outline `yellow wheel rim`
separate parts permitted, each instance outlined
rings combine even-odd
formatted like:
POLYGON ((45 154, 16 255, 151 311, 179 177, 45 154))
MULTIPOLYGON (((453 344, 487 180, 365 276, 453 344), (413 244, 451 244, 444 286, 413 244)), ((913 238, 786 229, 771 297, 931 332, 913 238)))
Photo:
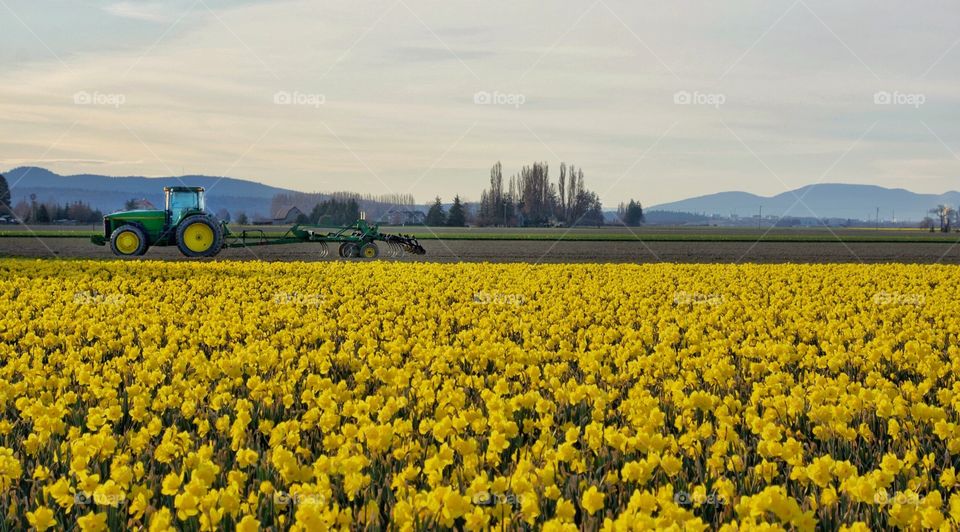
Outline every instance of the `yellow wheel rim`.
POLYGON ((364 257, 367 258, 373 258, 376 254, 376 249, 372 247, 368 247, 363 250, 364 252, 364 257))
POLYGON ((127 230, 120 233, 115 240, 116 247, 122 254, 134 254, 140 245, 140 239, 137 234, 132 231, 127 230))
POLYGON ((214 240, 214 234, 212 229, 205 224, 197 222, 192 224, 185 229, 183 234, 184 242, 188 249, 194 252, 204 252, 212 247, 214 240))

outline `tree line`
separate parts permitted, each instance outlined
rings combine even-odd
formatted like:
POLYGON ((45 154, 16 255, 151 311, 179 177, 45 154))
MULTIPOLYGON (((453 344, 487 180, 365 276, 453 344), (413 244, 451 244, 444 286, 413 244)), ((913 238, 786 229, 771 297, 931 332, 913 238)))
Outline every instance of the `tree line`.
POLYGON ((555 226, 602 225, 604 220, 599 196, 586 187, 583 170, 561 162, 556 183, 550 181, 549 166, 546 162, 535 162, 531 165, 522 167, 519 173, 513 175, 504 184, 502 163, 498 162, 490 169, 490 186, 482 192, 476 223, 482 226, 555 226))
POLYGON ((102 211, 92 208, 88 203, 79 202, 59 204, 54 202, 38 202, 34 198, 29 202, 22 200, 13 206, 12 213, 17 219, 25 223, 45 224, 63 220, 81 223, 101 223, 104 215, 102 211))
POLYGON ((9 185, 4 176, 0 174, 0 216, 12 216, 22 223, 49 223, 61 220, 67 220, 82 223, 102 223, 103 213, 98 209, 92 208, 89 204, 78 201, 72 203, 38 202, 35 195, 31 195, 29 202, 22 200, 12 206, 12 195, 9 185))
MULTIPOLYGON (((460 196, 456 196, 449 215, 444 212, 439 196, 427 213, 425 225, 444 225, 461 226, 470 223, 480 226, 502 226, 551 227, 605 224, 602 205, 598 195, 587 188, 583 170, 573 165, 560 164, 559 173, 555 182, 551 181, 549 166, 546 162, 535 162, 522 168, 504 183, 502 163, 497 161, 490 170, 489 188, 483 190, 479 204, 475 206, 461 203, 460 196)), ((627 203, 621 203, 616 214, 621 224, 637 225, 643 222, 644 217, 641 203, 632 199, 627 203)))

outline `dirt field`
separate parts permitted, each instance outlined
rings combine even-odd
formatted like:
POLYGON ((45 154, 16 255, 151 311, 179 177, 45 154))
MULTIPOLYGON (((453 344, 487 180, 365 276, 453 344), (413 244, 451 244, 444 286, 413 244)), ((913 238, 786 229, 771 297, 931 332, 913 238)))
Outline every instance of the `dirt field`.
MULTIPOLYGON (((585 242, 427 240, 422 242, 427 251, 427 256, 405 255, 401 260, 444 262, 466 261, 515 262, 691 262, 722 263, 747 262, 795 262, 802 263, 825 262, 888 262, 960 264, 960 245, 940 243, 922 243, 760 242, 585 242)), ((36 238, 0 238, 0 257, 67 258, 114 259, 108 247, 95 246, 85 239, 48 237, 36 238)), ((241 249, 226 249, 213 260, 313 261, 318 260, 336 260, 336 248, 331 246, 331 257, 321 258, 316 244, 292 244, 241 249)), ((143 258, 150 260, 185 260, 175 247, 151 248, 143 258)))

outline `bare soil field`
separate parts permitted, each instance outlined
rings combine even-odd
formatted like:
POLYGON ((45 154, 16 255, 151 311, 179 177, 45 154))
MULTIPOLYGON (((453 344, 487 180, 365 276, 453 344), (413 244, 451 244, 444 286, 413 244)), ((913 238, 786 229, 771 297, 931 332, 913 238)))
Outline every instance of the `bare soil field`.
MULTIPOLYGON (((390 260, 445 262, 584 262, 617 263, 670 262, 694 263, 776 262, 808 263, 836 262, 865 263, 891 262, 960 264, 960 245, 942 243, 785 242, 698 242, 574 241, 424 240, 422 244, 428 250, 425 256, 404 255, 402 259, 384 259, 390 260)), ((114 259, 109 247, 95 246, 83 238, 41 237, 0 238, 0 257, 114 259)), ((335 247, 330 245, 330 255, 324 259, 317 244, 289 244, 224 250, 215 259, 185 259, 175 247, 152 247, 141 259, 148 260, 241 260, 298 261, 337 260, 335 247)))

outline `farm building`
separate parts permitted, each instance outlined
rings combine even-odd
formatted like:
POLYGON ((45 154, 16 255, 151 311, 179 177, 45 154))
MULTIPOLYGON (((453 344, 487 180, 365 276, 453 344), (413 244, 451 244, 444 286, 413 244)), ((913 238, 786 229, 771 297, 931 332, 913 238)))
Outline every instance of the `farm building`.
POLYGON ((378 223, 393 225, 421 225, 425 223, 426 215, 422 211, 391 209, 385 213, 379 218, 378 223))
POLYGON ((295 223, 300 216, 305 215, 296 205, 291 207, 286 207, 276 212, 273 218, 273 222, 277 224, 284 224, 295 223))

